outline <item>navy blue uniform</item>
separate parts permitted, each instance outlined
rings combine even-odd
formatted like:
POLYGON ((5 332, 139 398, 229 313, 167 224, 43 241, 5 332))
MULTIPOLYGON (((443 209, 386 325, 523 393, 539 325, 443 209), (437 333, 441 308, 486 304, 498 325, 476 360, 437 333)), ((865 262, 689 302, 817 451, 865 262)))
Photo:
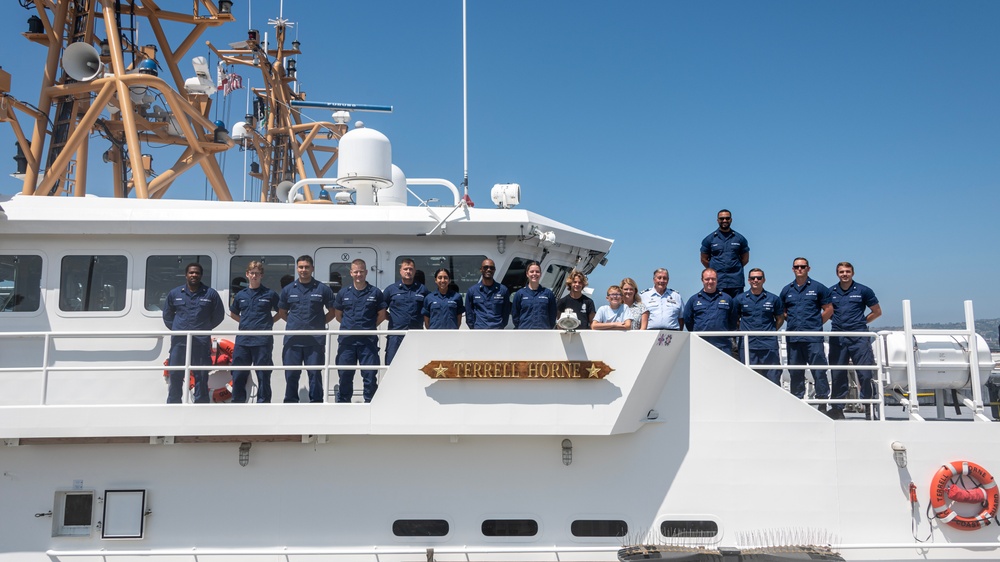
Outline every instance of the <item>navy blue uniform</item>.
POLYGON ((511 310, 509 295, 509 289, 503 284, 496 282, 487 287, 480 282, 470 288, 466 295, 466 323, 470 329, 504 329, 507 325, 511 310))
MULTIPOLYGON (((273 365, 273 335, 237 335, 232 359, 233 403, 243 403, 247 401, 246 386, 250 371, 235 368, 252 365, 267 367, 273 365)), ((272 290, 262 285, 256 289, 246 288, 237 293, 230 307, 230 312, 240 317, 239 326, 240 331, 273 330, 273 313, 278 310, 279 296, 272 290)), ((271 401, 270 369, 257 369, 258 392, 257 403, 267 403, 271 401)))
POLYGON ((745 285, 744 268, 742 261, 742 255, 749 252, 749 246, 746 238, 734 230, 724 233, 718 229, 703 239, 701 246, 701 253, 709 255, 709 262, 708 267, 716 270, 718 278, 718 288, 728 293, 730 289, 735 293, 743 291, 745 285))
MULTIPOLYGON (((779 297, 765 290, 759 295, 755 295, 750 291, 740 293, 734 300, 739 323, 739 329, 745 331, 777 331, 776 317, 780 317, 784 312, 784 307, 779 297)), ((744 349, 743 338, 740 338, 741 356, 745 358, 749 351, 749 364, 754 365, 780 365, 780 359, 778 342, 776 337, 754 336, 749 338, 749 349, 744 349)), ((780 385, 781 369, 776 367, 765 369, 756 369, 756 371, 776 384, 780 385)))
POLYGON ((515 329, 552 329, 555 325, 557 314, 556 298, 552 291, 547 288, 540 286, 536 291, 526 285, 515 293, 512 300, 512 317, 515 329))
MULTIPOLYGON (((841 288, 839 283, 831 287, 831 300, 834 311, 831 321, 833 331, 854 332, 867 332, 866 310, 879 302, 873 291, 868 287, 852 281, 851 286, 845 290, 841 288)), ((829 361, 831 365, 847 365, 849 360, 855 365, 874 365, 875 361, 871 346, 872 339, 864 337, 830 337, 829 361)), ((843 369, 831 369, 832 387, 832 397, 840 399, 847 398, 849 392, 848 373, 843 369)), ((865 399, 873 397, 873 371, 858 369, 857 374, 860 386, 859 393, 860 397, 865 399)), ((834 404, 834 408, 843 409, 843 404, 834 404)))
MULTIPOLYGON (((707 293, 701 290, 686 301, 683 311, 684 326, 690 331, 730 331, 735 329, 736 315, 736 309, 731 297, 727 294, 718 289, 715 293, 707 293)), ((732 339, 725 336, 713 336, 703 338, 728 355, 731 355, 732 345, 732 339)))
MULTIPOLYGON (((313 277, 309 283, 303 284, 297 279, 282 290, 279 300, 279 310, 287 310, 286 331, 305 330, 321 330, 326 327, 325 310, 333 308, 334 300, 333 290, 313 277)), ((325 363, 325 335, 285 335, 282 362, 286 365, 318 365, 325 363)), ((311 369, 307 371, 309 382, 309 402, 323 402, 323 391, 322 370, 311 369)), ((286 387, 284 403, 299 403, 298 387, 301 370, 285 370, 286 387)))
MULTIPOLYGON (((387 308, 382 291, 370 284, 360 291, 354 288, 353 284, 343 288, 337 293, 334 308, 342 312, 340 327, 344 330, 376 330, 379 312, 387 308)), ((378 335, 341 335, 338 339, 339 346, 336 361, 340 365, 378 365, 379 361, 378 335)), ((353 392, 354 370, 339 370, 339 379, 338 402, 350 402, 353 392)), ((361 374, 364 382, 364 401, 370 402, 378 387, 377 370, 362 370, 361 374)))
POLYGON ((458 329, 460 316, 464 308, 462 297, 456 292, 452 290, 443 295, 438 291, 432 292, 425 299, 422 315, 429 320, 429 329, 458 329))
MULTIPOLYGON (((780 295, 787 317, 787 330, 792 331, 823 331, 822 307, 831 302, 830 291, 827 287, 807 277, 807 282, 800 287, 793 281, 782 289, 780 295)), ((823 348, 823 336, 788 336, 788 364, 828 365, 823 348)), ((824 399, 829 397, 830 390, 826 370, 811 369, 815 383, 816 397, 824 399)), ((799 398, 805 397, 805 377, 803 369, 789 369, 791 381, 790 388, 792 394, 799 398)))
MULTIPOLYGON (((202 283, 199 289, 191 293, 185 284, 172 290, 166 296, 163 314, 163 322, 169 330, 212 330, 221 323, 225 313, 223 304, 218 292, 202 283)), ((192 340, 191 353, 191 365, 211 365, 211 336, 193 336, 192 340)), ((208 380, 208 370, 193 368, 191 372, 195 379, 195 385, 193 397, 196 403, 209 403, 208 380)), ((184 365, 186 354, 186 336, 172 336, 168 362, 170 366, 184 365)), ((167 403, 180 403, 184 378, 184 370, 171 370, 169 377, 167 403)))
MULTIPOLYGON (((389 315, 388 322, 388 329, 394 330, 423 329, 423 310, 424 300, 428 293, 427 289, 423 284, 413 283, 409 285, 399 282, 386 288, 383 292, 389 315)), ((404 336, 400 335, 388 335, 386 345, 385 362, 388 366, 392 361, 404 336)))

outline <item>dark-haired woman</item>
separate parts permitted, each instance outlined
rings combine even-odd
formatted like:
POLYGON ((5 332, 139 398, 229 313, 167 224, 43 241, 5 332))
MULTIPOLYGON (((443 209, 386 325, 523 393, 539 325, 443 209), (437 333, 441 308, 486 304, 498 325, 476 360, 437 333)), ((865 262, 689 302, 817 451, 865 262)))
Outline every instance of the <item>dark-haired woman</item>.
POLYGON ((461 323, 461 319, 464 309, 463 298, 451 286, 451 277, 448 270, 442 268, 435 272, 434 280, 438 291, 431 291, 424 299, 423 315, 425 328, 432 329, 458 329, 461 323))

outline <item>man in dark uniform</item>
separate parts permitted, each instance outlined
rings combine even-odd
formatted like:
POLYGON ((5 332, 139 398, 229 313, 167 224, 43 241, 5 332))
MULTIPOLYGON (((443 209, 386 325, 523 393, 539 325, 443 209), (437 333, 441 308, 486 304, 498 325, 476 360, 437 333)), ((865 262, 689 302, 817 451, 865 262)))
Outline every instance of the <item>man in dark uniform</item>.
MULTIPOLYGON (((822 331, 824 323, 830 319, 833 313, 830 291, 826 286, 811 279, 808 275, 810 269, 808 259, 801 257, 793 259, 794 281, 784 287, 779 296, 785 309, 785 316, 788 331, 802 331, 817 332, 822 331)), ((787 336, 787 363, 796 365, 827 366, 827 360, 823 347, 823 336, 787 336)), ((828 399, 830 392, 827 370, 812 368, 815 385, 815 394, 817 399, 828 399)), ((791 378, 790 389, 791 393, 800 399, 805 396, 805 375, 803 369, 788 369, 791 378)), ((828 411, 825 403, 818 408, 824 412, 828 411)))
MULTIPOLYGON (((352 284, 343 288, 337 293, 334 305, 334 312, 342 330, 374 330, 387 318, 386 305, 382 291, 367 282, 367 265, 362 259, 355 259, 351 264, 350 274, 352 279, 352 284)), ((336 361, 337 365, 378 365, 378 335, 341 335, 338 339, 339 346, 336 361)), ((355 370, 340 370, 337 402, 352 402, 355 370)), ((364 382, 364 402, 370 402, 378 388, 377 370, 362 370, 361 374, 364 382)))
MULTIPOLYGON (((749 271, 748 279, 751 289, 740 294, 734 299, 739 324, 738 328, 743 331, 777 331, 784 323, 784 308, 780 298, 764 289, 765 275, 761 269, 755 267, 749 271)), ((749 365, 769 365, 767 369, 754 369, 760 374, 776 384, 781 385, 781 376, 779 348, 777 337, 751 336, 749 340, 749 365)), ((740 338, 741 359, 747 356, 743 338, 740 338)))
MULTIPOLYGON (((840 262, 835 269, 840 282, 831 288, 831 303, 833 308, 832 323, 832 330, 836 332, 868 332, 868 324, 881 316, 881 309, 878 300, 871 288, 853 281, 854 271, 853 265, 848 262, 840 262)), ((830 337, 829 361, 831 365, 847 365, 849 361, 855 365, 875 365, 871 339, 866 337, 830 337)), ((831 369, 832 387, 832 397, 836 399, 846 399, 849 392, 848 374, 846 369, 831 369)), ((874 371, 862 369, 856 370, 860 387, 859 396, 863 399, 873 398, 873 379, 874 371)), ((844 419, 844 404, 832 404, 828 415, 834 419, 844 419)), ((866 411, 871 412, 870 408, 866 404, 866 411)))
MULTIPOLYGON (((263 370, 259 368, 273 366, 273 335, 237 335, 232 359, 233 403, 243 403, 247 402, 246 385, 251 371, 236 369, 240 367, 257 366, 257 403, 270 403, 272 394, 270 380, 272 369, 263 370)), ((230 308, 230 316, 239 324, 240 331, 265 330, 272 330, 275 317, 273 313, 278 310, 279 298, 276 292, 261 284, 265 266, 259 261, 250 261, 246 271, 249 286, 236 294, 230 308)))
POLYGON ((481 281, 469 289, 466 295, 466 323, 470 329, 504 329, 508 324, 511 308, 509 289, 504 285, 495 281, 494 277, 496 270, 495 262, 490 259, 484 259, 481 264, 481 281))
MULTIPOLYGON (((736 318, 736 310, 731 297, 717 288, 718 276, 716 271, 707 267, 702 273, 701 278, 704 288, 687 300, 683 309, 684 326, 690 331, 730 331, 735 328, 736 318)), ((732 352, 732 338, 724 336, 711 336, 703 338, 709 343, 731 356, 732 352)))
MULTIPOLYGON (((274 320, 287 320, 286 331, 305 330, 323 330, 334 316, 334 294, 330 288, 313 277, 314 263, 310 255, 302 255, 296 261, 296 268, 298 279, 283 288, 279 299, 278 312, 274 320)), ((285 335, 282 362, 285 366, 304 365, 322 365, 325 361, 325 337, 321 335, 285 335)), ((298 391, 301 369, 289 369, 285 371, 286 386, 284 403, 299 403, 298 391)), ((324 402, 323 390, 322 371, 318 369, 307 370, 309 381, 309 402, 324 402)))
POLYGON ((723 209, 718 212, 717 217, 718 229, 710 234, 701 243, 701 262, 704 267, 715 269, 718 275, 718 289, 732 297, 742 292, 745 285, 744 280, 744 266, 749 262, 749 247, 746 238, 737 232, 731 229, 732 215, 729 210, 723 209))
MULTIPOLYGON (((198 263, 189 263, 185 269, 186 284, 171 290, 166 297, 163 313, 164 324, 171 330, 212 330, 222 322, 225 312, 220 296, 215 290, 202 283, 203 267, 198 263)), ((190 364, 201 368, 191 370, 195 383, 193 398, 195 403, 208 403, 210 398, 208 387, 208 371, 203 367, 211 364, 211 336, 192 336, 191 342, 190 364)), ((169 354, 169 366, 184 366, 187 353, 186 336, 172 336, 169 354)), ((185 375, 185 370, 171 370, 169 377, 167 403, 180 403, 185 375)))
MULTIPOLYGON (((383 292, 389 315, 389 330, 421 329, 424 327, 422 311, 425 298, 429 292, 423 284, 415 282, 415 262, 411 259, 405 258, 400 261, 400 282, 388 286, 383 292)), ((388 335, 386 343, 385 365, 390 365, 403 339, 403 335, 388 335)))

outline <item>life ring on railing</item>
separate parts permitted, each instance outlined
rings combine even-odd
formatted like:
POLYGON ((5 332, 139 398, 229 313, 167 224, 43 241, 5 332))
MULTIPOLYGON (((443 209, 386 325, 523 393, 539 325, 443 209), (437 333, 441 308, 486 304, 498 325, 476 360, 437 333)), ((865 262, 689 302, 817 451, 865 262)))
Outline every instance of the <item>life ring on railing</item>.
MULTIPOLYGON (((226 366, 230 365, 235 347, 235 343, 229 340, 212 338, 211 363, 214 366, 226 366)), ((193 375, 189 377, 189 388, 193 389, 195 385, 195 381, 193 375)), ((164 378, 169 378, 171 369, 168 368, 163 371, 164 378)), ((230 391, 230 395, 222 400, 215 401, 222 401, 231 397, 231 382, 227 385, 230 391)), ((164 366, 169 367, 169 357, 163 361, 164 366)))
POLYGON ((937 518, 957 529, 969 531, 978 529, 990 524, 991 520, 996 516, 1000 502, 1000 492, 994 479, 988 471, 979 465, 968 461, 955 461, 944 465, 935 474, 930 487, 931 505, 937 518), (948 499, 973 503, 980 503, 985 507, 977 516, 960 516, 945 503, 948 499), (968 476, 977 483, 977 488, 965 490, 954 486, 951 481, 954 476, 968 476))

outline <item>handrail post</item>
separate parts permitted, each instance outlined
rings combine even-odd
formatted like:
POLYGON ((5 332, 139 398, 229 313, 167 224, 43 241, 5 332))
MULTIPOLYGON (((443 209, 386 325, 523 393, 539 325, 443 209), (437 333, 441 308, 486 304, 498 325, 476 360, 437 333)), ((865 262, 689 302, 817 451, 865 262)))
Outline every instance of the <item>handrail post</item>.
POLYGON ((49 352, 51 344, 51 333, 46 333, 44 337, 44 341, 42 373, 41 390, 41 400, 40 405, 46 405, 47 401, 47 393, 49 370, 49 352))
POLYGON ((970 373, 971 377, 973 409, 974 419, 978 421, 988 421, 984 414, 984 408, 982 396, 981 376, 979 368, 978 338, 975 328, 973 309, 973 304, 971 300, 966 300, 964 303, 966 322, 966 327, 970 349, 970 373))
POLYGON ((182 380, 182 388, 188 403, 193 403, 192 389, 189 384, 189 381, 192 375, 191 370, 191 362, 193 335, 188 331, 185 335, 186 340, 185 353, 184 376, 182 380))
POLYGON ((906 349, 906 360, 907 376, 909 396, 909 414, 911 420, 921 420, 919 413, 920 406, 916 381, 916 376, 915 355, 917 351, 916 344, 913 333, 911 310, 909 300, 903 300, 902 304, 903 308, 903 313, 904 333, 906 349))

